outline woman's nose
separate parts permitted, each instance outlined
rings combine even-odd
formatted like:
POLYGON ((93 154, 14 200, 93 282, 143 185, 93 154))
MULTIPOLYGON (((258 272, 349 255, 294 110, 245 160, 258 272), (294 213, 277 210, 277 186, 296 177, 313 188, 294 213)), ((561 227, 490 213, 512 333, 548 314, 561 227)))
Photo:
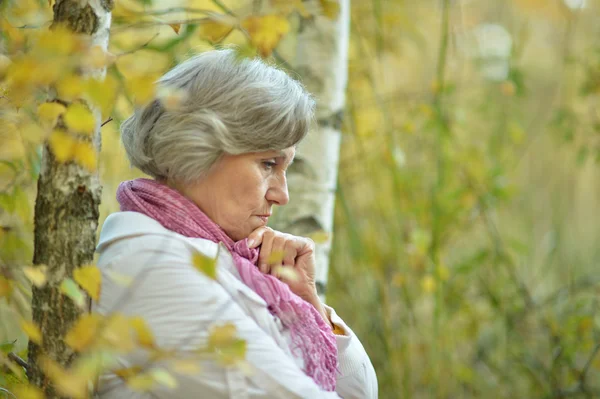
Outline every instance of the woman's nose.
POLYGON ((289 196, 286 178, 284 176, 282 179, 278 179, 276 183, 272 185, 267 192, 266 197, 267 201, 272 202, 276 204, 281 206, 286 205, 289 201, 289 196))

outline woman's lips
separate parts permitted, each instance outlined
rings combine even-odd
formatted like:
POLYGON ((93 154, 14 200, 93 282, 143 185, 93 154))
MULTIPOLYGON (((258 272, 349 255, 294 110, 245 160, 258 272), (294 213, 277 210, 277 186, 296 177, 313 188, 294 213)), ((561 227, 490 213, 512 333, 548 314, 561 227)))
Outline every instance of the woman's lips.
POLYGON ((270 216, 261 215, 257 215, 258 218, 262 220, 265 224, 267 224, 269 217, 270 216))

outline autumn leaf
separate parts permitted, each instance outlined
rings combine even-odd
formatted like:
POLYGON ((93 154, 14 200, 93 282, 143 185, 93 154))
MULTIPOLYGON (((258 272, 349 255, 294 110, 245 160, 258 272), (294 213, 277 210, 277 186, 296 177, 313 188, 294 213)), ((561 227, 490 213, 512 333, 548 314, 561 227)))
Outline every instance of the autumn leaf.
POLYGON ((210 350, 216 355, 217 361, 224 365, 233 365, 245 359, 246 352, 247 348, 246 341, 237 337, 237 329, 233 323, 224 323, 226 324, 211 327, 208 340, 208 349, 210 350))
POLYGON ((133 279, 131 276, 113 271, 114 270, 107 270, 105 273, 110 279, 111 280, 119 285, 126 287, 130 285, 133 281, 133 279))
POLYGON ((102 339, 104 344, 122 353, 126 353, 134 349, 135 345, 134 344, 131 325, 129 319, 122 314, 118 313, 113 313, 106 322, 106 324, 102 332, 102 339))
POLYGON ((97 155, 95 150, 90 141, 85 141, 81 140, 76 142, 73 152, 73 159, 75 162, 89 170, 90 172, 94 172, 97 168, 97 155))
POLYGON ((331 237, 331 234, 326 232, 327 231, 320 230, 309 235, 309 237, 313 240, 315 244, 324 244, 330 241, 331 237))
POLYGON ((173 30, 176 34, 180 34, 179 33, 181 26, 181 24, 179 23, 175 24, 169 24, 169 25, 173 30))
POLYGON ((38 326, 32 322, 24 320, 22 320, 20 324, 20 325, 22 329, 29 338, 30 340, 39 345, 41 345, 42 341, 42 335, 40 330, 38 326))
POLYGON ((422 290, 426 293, 432 293, 435 291, 436 287, 436 282, 433 276, 430 275, 424 276, 421 281, 421 286, 422 290))
POLYGON ((107 75, 103 80, 95 79, 88 79, 84 84, 84 93, 88 100, 100 108, 103 117, 109 115, 119 93, 119 84, 113 76, 107 75))
POLYGON ((16 398, 23 399, 44 399, 45 397, 43 392, 37 387, 31 384, 16 384, 11 390, 14 394, 16 398))
POLYGON ((100 270, 96 266, 92 265, 86 265, 78 268, 74 270, 73 275, 73 279, 87 292, 90 297, 96 301, 98 301, 100 294, 101 284, 102 278, 100 270))
POLYGON ((267 258, 266 262, 269 264, 277 264, 282 262, 284 257, 285 253, 284 251, 272 251, 267 258))
POLYGON ((53 128, 56 124, 59 117, 61 115, 66 111, 66 107, 58 102, 45 102, 40 105, 37 110, 38 117, 42 125, 48 128, 53 128))
POLYGON ((4 297, 8 298, 12 292, 12 284, 10 280, 9 280, 4 276, 0 275, 0 298, 4 297))
POLYGON ((74 132, 81 133, 89 135, 93 134, 96 128, 96 121, 93 114, 86 106, 81 103, 72 103, 67 109, 64 115, 64 119, 65 123, 70 130, 74 132))
POLYGON ((85 296, 76 283, 70 278, 65 278, 62 282, 60 286, 60 291, 72 300, 78 307, 83 308, 85 307, 85 296))
POLYGON ((287 34, 290 28, 289 22, 286 18, 279 15, 267 15, 265 16, 250 16, 243 20, 241 25, 249 33, 251 43, 257 47, 262 56, 266 56, 270 55, 279 42, 283 35, 287 34))
POLYGON ((73 349, 80 352, 85 350, 93 343, 98 331, 98 329, 104 317, 96 313, 82 315, 71 328, 65 337, 65 343, 73 349))
POLYGON ((331 20, 335 20, 338 16, 340 11, 340 5, 338 0, 319 0, 320 5, 324 16, 331 20))
POLYGON ((166 370, 162 368, 153 368, 149 373, 154 380, 161 385, 165 386, 168 388, 173 389, 177 387, 177 382, 173 376, 166 370))
POLYGON ((204 39, 214 43, 218 43, 228 36, 235 27, 236 21, 230 17, 225 15, 214 15, 208 18, 207 18, 199 23, 199 36, 204 39))
POLYGON ((47 357, 42 355, 37 360, 41 368, 60 394, 75 399, 83 399, 87 397, 89 379, 84 375, 80 375, 72 373, 60 366, 59 364, 47 357))
POLYGON ((93 69, 100 69, 112 64, 116 61, 116 56, 113 54, 104 50, 101 46, 92 46, 88 51, 83 60, 83 66, 93 69))
POLYGON ((197 360, 175 360, 169 363, 169 368, 178 373, 185 374, 190 374, 188 375, 196 374, 201 372, 201 368, 197 360))
POLYGON ((61 79, 56 83, 55 88, 57 92, 58 97, 62 100, 69 101, 73 101, 81 96, 85 89, 85 85, 83 80, 78 75, 70 74, 61 79))
POLYGON ((179 108, 184 101, 186 100, 187 96, 187 91, 173 87, 159 87, 157 90, 156 96, 161 102, 165 109, 169 110, 173 110, 179 108))
POLYGON ((59 25, 51 29, 40 30, 40 34, 31 52, 34 54, 46 54, 55 58, 58 55, 69 55, 84 48, 84 40, 83 36, 74 33, 64 25, 59 25))
POLYGON ((23 271, 25 275, 36 287, 40 287, 44 286, 47 280, 47 265, 42 265, 37 267, 27 266, 23 267, 23 271))
POLYGON ((143 75, 139 76, 136 76, 130 79, 126 82, 127 89, 130 94, 138 105, 142 105, 146 104, 154 98, 155 94, 155 86, 156 76, 152 75, 143 75))
POLYGON ((156 383, 155 379, 150 374, 146 373, 140 373, 142 374, 137 374, 130 377, 126 379, 126 383, 127 387, 134 391, 141 392, 145 392, 150 390, 155 387, 156 383))
POLYGON ((197 252, 192 255, 192 263, 196 269, 210 278, 216 281, 216 259, 211 258, 204 255, 199 252, 197 252))
POLYGON ((70 135, 68 133, 61 130, 54 130, 51 134, 49 138, 49 146, 57 161, 62 162, 67 162, 71 160, 73 156, 76 140, 70 135))
POLYGON ((132 327, 136 334, 138 342, 141 346, 149 348, 154 348, 154 337, 147 323, 144 318, 140 317, 134 317, 130 319, 131 328, 132 327))

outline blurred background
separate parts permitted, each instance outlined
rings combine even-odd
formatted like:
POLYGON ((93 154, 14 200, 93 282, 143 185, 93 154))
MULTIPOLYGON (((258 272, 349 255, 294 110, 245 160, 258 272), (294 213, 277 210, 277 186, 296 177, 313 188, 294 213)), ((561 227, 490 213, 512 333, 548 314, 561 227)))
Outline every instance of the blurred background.
MULTIPOLYGON (((348 75, 327 299, 361 339, 377 370, 381 398, 600 398, 600 316, 598 312, 600 240, 600 106, 600 3, 596 0, 456 0, 448 1, 352 0, 348 75)), ((132 10, 185 6, 222 11, 217 1, 194 0, 141 2, 116 0, 109 52, 120 55, 108 74, 143 87, 188 55, 213 48, 203 37, 176 31, 167 25, 131 23, 132 10)), ((0 142, 2 159, 22 159, 23 175, 0 188, 1 225, 0 256, 5 262, 31 263, 33 240, 32 215, 36 183, 36 151, 17 154, 0 142)), ((129 167, 119 137, 118 124, 132 112, 133 104, 126 90, 114 100, 113 121, 102 127, 101 181, 103 185, 101 220, 119 208, 114 193, 120 181, 142 175, 129 167)), ((0 341, 15 338, 15 306, 2 303, 0 341)), ((49 8, 31 0, 22 2, 41 10, 37 18, 49 18, 49 8)), ((233 31, 222 43, 243 43, 246 37, 233 31)), ((249 7, 248 1, 223 1, 233 10, 249 7)), ((28 299, 25 293, 15 305, 26 312, 28 299)), ((285 53, 286 38, 279 49, 285 53)))

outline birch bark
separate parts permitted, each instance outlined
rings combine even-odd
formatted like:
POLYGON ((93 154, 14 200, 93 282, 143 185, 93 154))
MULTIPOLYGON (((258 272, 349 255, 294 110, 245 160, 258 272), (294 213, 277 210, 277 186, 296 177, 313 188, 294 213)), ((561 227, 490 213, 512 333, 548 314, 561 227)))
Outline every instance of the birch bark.
MULTIPOLYGON (((332 234, 341 131, 347 81, 348 55, 350 16, 350 0, 339 0, 339 13, 335 21, 321 15, 309 20, 304 20, 298 27, 295 52, 289 62, 309 91, 316 97, 317 103, 316 113, 318 121, 317 126, 298 147, 295 160, 288 172, 288 185, 290 193, 290 201, 288 205, 278 210, 273 226, 275 229, 305 236, 321 231, 332 234)), ((317 269, 316 274, 317 288, 322 299, 324 298, 328 275, 331 238, 325 242, 316 244, 317 269)))
MULTIPOLYGON (((41 170, 39 175, 34 220, 34 264, 44 264, 48 266, 48 284, 41 288, 33 287, 32 310, 33 321, 39 326, 43 336, 43 343, 41 347, 32 342, 29 343, 28 362, 29 366, 28 375, 30 382, 42 388, 48 399, 59 397, 41 371, 36 360, 40 354, 47 355, 64 366, 70 364, 76 354, 64 344, 64 335, 82 312, 71 300, 61 294, 59 287, 63 278, 72 275, 74 269, 84 264, 92 262, 95 246, 95 236, 98 223, 101 187, 97 173, 90 173, 83 167, 71 162, 65 164, 57 162, 47 144, 43 150, 41 170)), ((53 10, 53 25, 64 24, 74 32, 91 36, 92 44, 107 50, 113 0, 56 0, 53 10)), ((95 148, 99 152, 101 143, 100 128, 100 111, 93 110, 96 116, 95 134, 90 138, 95 148)), ((86 76, 102 77, 105 73, 105 69, 84 72, 86 76)))

